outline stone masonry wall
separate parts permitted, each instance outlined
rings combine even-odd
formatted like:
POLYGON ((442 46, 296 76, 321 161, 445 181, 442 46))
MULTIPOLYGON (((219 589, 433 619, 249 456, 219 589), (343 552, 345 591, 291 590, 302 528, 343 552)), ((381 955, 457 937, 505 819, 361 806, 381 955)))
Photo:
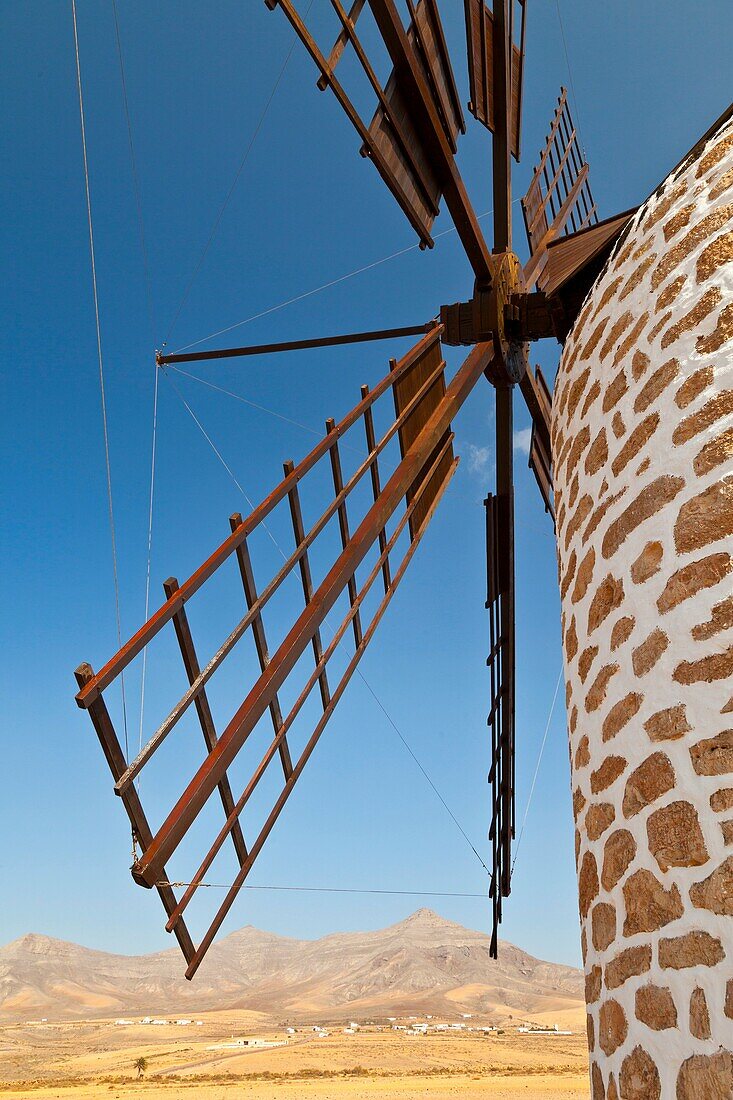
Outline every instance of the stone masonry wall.
POLYGON ((733 1097, 733 580, 733 123, 728 124, 642 207, 590 295, 563 352, 554 399, 553 454, 576 844, 593 1100, 721 1100, 733 1097))

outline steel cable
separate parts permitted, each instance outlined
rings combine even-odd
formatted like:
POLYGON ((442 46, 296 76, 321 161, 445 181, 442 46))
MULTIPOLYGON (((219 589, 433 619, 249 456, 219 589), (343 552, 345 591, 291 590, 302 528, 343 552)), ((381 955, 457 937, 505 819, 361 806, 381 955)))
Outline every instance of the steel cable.
MULTIPOLYGON (((248 144, 243 155, 231 185, 220 208, 203 249, 187 284, 163 344, 164 348, 170 339, 196 279, 236 187, 243 170, 260 131, 295 48, 298 39, 293 40, 248 144)), ((310 0, 305 15, 307 16, 314 0, 310 0)))
MULTIPOLYGON (((145 234, 141 192, 129 104, 117 5, 116 0, 112 0, 112 6, 124 112, 126 121, 133 187, 145 281, 147 307, 151 346, 155 340, 155 325, 151 274, 145 234)), ((154 499, 157 443, 158 381, 158 368, 154 360, 153 365, 154 374, 149 491, 148 522, 144 608, 144 622, 149 616, 154 499)), ((141 674, 138 753, 142 747, 147 666, 147 645, 143 648, 141 674)))
MULTIPOLYGON (((111 471, 108 422, 100 321, 95 252, 87 150, 84 102, 83 97, 76 6, 75 0, 71 0, 81 134, 91 267, 100 389, 105 458, 108 507, 112 554, 116 624, 118 647, 122 647, 119 582, 111 471)), ((129 748, 124 673, 121 677, 121 689, 126 762, 129 758, 129 748)))

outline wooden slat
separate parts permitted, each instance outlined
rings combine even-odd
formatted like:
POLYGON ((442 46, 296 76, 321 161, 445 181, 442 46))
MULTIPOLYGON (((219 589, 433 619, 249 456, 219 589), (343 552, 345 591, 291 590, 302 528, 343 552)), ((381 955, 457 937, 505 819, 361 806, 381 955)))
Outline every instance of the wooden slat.
POLYGON ((411 0, 407 0, 411 21, 408 36, 417 48, 422 61, 424 74, 433 92, 435 103, 442 120, 444 132, 453 152, 457 152, 457 134, 465 131, 465 124, 439 16, 435 0, 418 0, 417 5, 411 0))
POLYGON ((369 127, 369 136, 374 147, 380 151, 383 159, 405 197, 406 207, 411 213, 413 221, 418 221, 423 230, 423 235, 428 235, 439 209, 441 188, 438 176, 422 143, 412 117, 409 101, 402 91, 393 72, 386 85, 385 94, 388 110, 379 107, 369 127), (401 143, 396 139, 394 126, 404 135, 412 152, 409 158, 403 152, 401 143))
MULTIPOLYGON (((248 611, 252 611, 258 605, 258 595, 247 541, 242 541, 237 548, 237 559, 248 611)), ((256 611, 251 621, 254 642, 261 671, 265 671, 269 664, 269 654, 263 621, 260 612, 256 611)), ((283 737, 279 745, 279 753, 285 778, 287 779, 292 772, 292 762, 287 740, 283 737)), ((279 699, 276 692, 269 708, 274 731, 276 735, 282 726, 282 715, 279 699)), ((230 518, 230 525, 232 533, 243 524, 241 513, 235 513, 230 518)))
MULTIPOLYGON (((296 547, 300 548, 305 541, 305 532, 297 483, 292 486, 288 494, 291 518, 296 547)), ((308 554, 306 550, 299 559, 299 567, 304 598, 306 607, 310 604, 313 596, 313 587, 308 554)), ((325 667, 319 676, 319 686, 322 704, 325 710, 328 704, 330 697, 327 675, 325 667)), ((314 657, 317 665, 321 661, 323 650, 320 629, 316 628, 312 636, 311 641, 314 657)), ((283 465, 284 472, 286 477, 293 473, 294 463, 289 459, 283 465)))
MULTIPOLYGON (((181 607, 172 618, 174 627, 189 684, 193 683, 200 674, 200 667, 196 653, 185 608, 181 607)), ((206 692, 202 689, 196 697, 195 706, 208 753, 212 752, 217 742, 217 735, 206 692)), ((222 806, 226 815, 231 812, 234 801, 228 777, 224 775, 218 785, 222 806)), ((240 865, 244 863, 248 854, 241 828, 238 823, 236 832, 232 831, 232 839, 240 865)), ((179 589, 178 581, 174 577, 170 577, 162 584, 167 599, 171 598, 179 589)))
MULTIPOLYGON (((383 582, 385 593, 390 588, 390 573, 389 556, 385 553, 387 541, 386 532, 382 527, 378 536, 380 554, 384 555, 382 565, 383 582)), ((375 451, 375 434, 372 410, 370 406, 365 411, 364 415, 365 433, 367 448, 370 454, 375 451)), ((370 466, 373 499, 376 503, 381 491, 379 468, 376 454, 370 466)), ((362 399, 367 398, 369 391, 369 386, 364 384, 361 388, 362 399)))
MULTIPOLYGON (((337 497, 343 492, 343 480, 338 440, 334 439, 330 452, 333 484, 335 493, 337 497)), ((342 549, 346 548, 350 538, 348 519, 345 500, 338 506, 338 519, 342 549)), ((362 636, 362 630, 360 614, 357 608, 352 621, 353 632, 356 646, 360 644, 362 636)), ((357 592, 356 578, 352 575, 347 584, 351 608, 356 607, 357 592)), ((326 422, 326 433, 331 435, 336 422, 330 417, 326 422)))
MULTIPOLYGON (((520 158, 521 105, 521 86, 524 60, 523 55, 524 38, 520 47, 513 43, 511 51, 511 94, 510 117, 510 134, 511 152, 517 162, 520 158)), ((513 5, 513 0, 509 0, 510 5, 513 5)))
MULTIPOLYGON (((345 689, 404 574, 426 528, 427 522, 421 529, 416 539, 411 542, 395 575, 390 588, 383 598, 360 644, 351 658, 330 700, 295 766, 294 771, 274 805, 253 846, 248 863, 239 870, 211 925, 205 934, 186 970, 186 978, 192 978, 235 900, 255 860, 294 788, 295 784, 318 742, 335 706, 345 689)), ((427 517, 429 521, 457 466, 457 460, 453 460, 449 477, 443 482, 441 493, 434 501, 427 517)))
MULTIPOLYGON (((126 761, 103 697, 97 694, 87 707, 92 724, 113 778, 117 781, 125 771, 126 761)), ((135 840, 145 853, 152 840, 152 833, 135 786, 122 796, 122 801, 130 822, 135 840)), ((167 883, 166 869, 162 866, 156 889, 166 912, 170 916, 176 909, 177 903, 173 889, 167 883)), ((175 935, 186 961, 190 963, 194 956, 195 949, 185 922, 178 922, 175 929, 175 935)), ((75 670, 75 677, 80 690, 94 681, 95 675, 89 663, 84 663, 75 670)))
MULTIPOLYGON (((439 405, 445 393, 445 383, 444 372, 440 369, 443 362, 440 340, 437 336, 434 342, 414 364, 410 371, 400 377, 393 388, 396 413, 398 417, 417 391, 434 375, 434 380, 423 397, 400 427, 399 434, 401 453, 405 455, 439 405)), ((452 452, 447 452, 442 465, 432 474, 433 482, 422 496, 422 503, 414 512, 410 525, 411 537, 415 537, 433 498, 439 490, 452 461, 452 452)), ((407 493, 407 501, 411 500, 424 475, 422 473, 407 493)))
MULTIPOLYGON (((334 71, 349 40, 349 34, 347 28, 343 26, 337 37, 328 58, 328 65, 331 71, 334 71)), ((366 0, 353 0, 347 16, 350 27, 354 28, 364 6, 366 0)), ((328 88, 328 80, 321 75, 317 82, 317 86, 322 92, 328 88)))

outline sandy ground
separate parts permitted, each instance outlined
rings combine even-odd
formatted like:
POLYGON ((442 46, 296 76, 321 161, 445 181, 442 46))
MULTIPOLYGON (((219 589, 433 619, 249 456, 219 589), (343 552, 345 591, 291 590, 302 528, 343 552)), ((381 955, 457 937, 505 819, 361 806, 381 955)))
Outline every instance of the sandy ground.
MULTIPOLYGON (((112 1100, 234 1100, 235 1096, 264 1100, 374 1100, 377 1096, 395 1100, 437 1100, 456 1097, 497 1100, 588 1100, 586 1037, 577 1023, 572 1036, 521 1036, 511 1024, 502 1035, 462 1031, 413 1036, 386 1027, 366 1026, 353 1036, 342 1033, 343 1024, 319 1020, 297 1025, 297 1033, 288 1037, 281 1023, 251 1012, 199 1014, 203 1026, 115 1025, 113 1021, 11 1024, 0 1027, 0 1100, 90 1100, 108 1096, 112 1100), (226 1048, 233 1040, 256 1037, 273 1041, 288 1040, 288 1046, 247 1050, 226 1048), (137 1080, 133 1063, 142 1056, 148 1063, 143 1080, 137 1080), (311 1022, 330 1028, 328 1037, 319 1037, 312 1031, 311 1022)), ((466 1028, 485 1022, 471 1019, 466 1028)))

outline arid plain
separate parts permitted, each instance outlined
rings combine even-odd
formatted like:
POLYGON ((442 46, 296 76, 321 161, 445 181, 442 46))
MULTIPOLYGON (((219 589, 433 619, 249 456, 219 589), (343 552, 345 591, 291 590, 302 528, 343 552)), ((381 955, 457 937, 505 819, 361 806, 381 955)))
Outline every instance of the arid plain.
POLYGON ((333 1097, 355 1100, 383 1096, 399 1100, 456 1097, 587 1099, 588 1091, 586 1040, 579 1013, 559 1023, 575 1025, 571 1036, 520 1035, 510 1023, 503 1034, 453 1031, 416 1035, 391 1030, 391 1024, 364 1027, 353 1035, 343 1034, 344 1021, 325 1022, 327 1037, 300 1026, 285 1047, 226 1049, 234 1036, 284 1041, 285 1031, 256 1012, 203 1013, 201 1026, 116 1025, 113 1020, 2 1027, 0 1031, 0 1092, 19 1100, 89 1100, 96 1097, 143 1097, 147 1100, 231 1100, 235 1097, 329 1100, 333 1097), (148 1064, 142 1079, 138 1078, 134 1064, 142 1057, 148 1064))
POLYGON ((539 960, 506 943, 497 962, 488 958, 488 937, 422 910, 400 923, 374 932, 340 934, 313 941, 288 940, 247 927, 221 941, 201 982, 183 983, 176 951, 134 958, 103 953, 33 934, 0 949, 0 1100, 88 1100, 99 1097, 163 1100, 234 1100, 234 1096, 273 1100, 388 1097, 392 1100, 487 1097, 497 1100, 589 1100, 582 977, 578 971, 539 960), (551 1033, 519 1029, 558 1028, 551 1033), (143 1059, 142 1077, 135 1065, 143 1059))

